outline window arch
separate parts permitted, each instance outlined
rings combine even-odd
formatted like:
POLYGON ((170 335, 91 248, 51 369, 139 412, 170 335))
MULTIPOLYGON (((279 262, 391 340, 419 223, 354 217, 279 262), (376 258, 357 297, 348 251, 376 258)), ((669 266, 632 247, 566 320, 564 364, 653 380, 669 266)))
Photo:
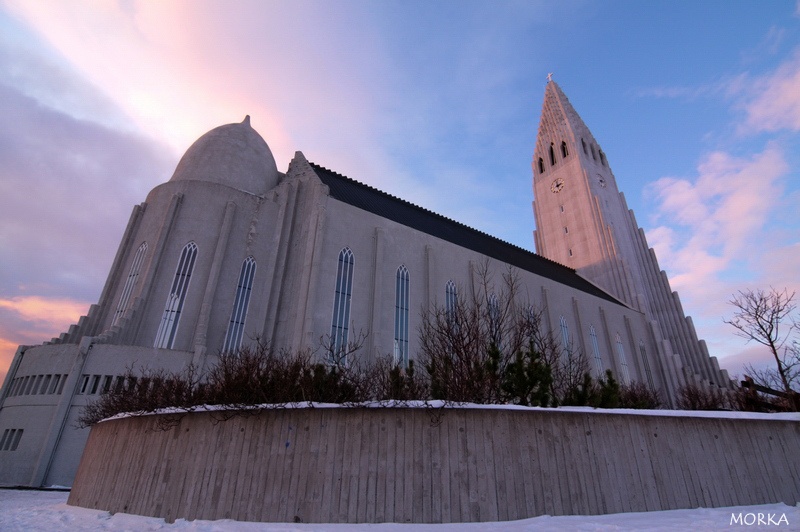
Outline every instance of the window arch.
POLYGON ((655 390, 655 387, 645 347, 644 343, 641 339, 639 342, 639 348, 642 359, 646 377, 649 386, 651 390, 655 390))
POLYGON ((605 166, 607 167, 608 166, 606 158, 604 153, 602 150, 598 150, 601 163, 605 166))
POLYGON ((241 345, 249 303, 256 266, 256 260, 251 256, 243 261, 238 282, 237 289, 230 320, 223 346, 223 351, 228 352, 234 352, 238 350, 241 345))
POLYGON ((452 318, 456 312, 458 301, 457 289, 454 282, 450 280, 446 283, 445 304, 445 309, 448 316, 452 318))
POLYGON ((538 158, 538 165, 539 173, 542 174, 546 171, 545 170, 544 161, 542 157, 538 158))
POLYGON ((602 375, 604 371, 603 364, 599 348, 599 346, 595 329, 591 324, 589 330, 589 331, 595 364, 598 375, 602 375))
POLYGON ((143 242, 137 250, 130 267, 129 273, 122 291, 112 323, 112 325, 117 323, 127 309, 130 296, 136 283, 143 260, 148 247, 146 242, 143 242))
POLYGON ((630 376, 623 345, 619 333, 616 333, 615 338, 619 359, 621 368, 623 384, 630 384, 630 376))
POLYGON ((560 316, 560 326, 562 338, 562 342, 565 350, 570 350, 569 339, 569 331, 568 327, 567 322, 564 316, 560 316))
POLYGON ((588 155, 588 152, 586 143, 584 139, 582 137, 581 140, 582 146, 584 153, 584 154, 588 155))
POLYGON ((346 360, 339 360, 340 356, 346 351, 348 338, 354 262, 354 256, 349 247, 345 247, 339 254, 334 303, 330 338, 332 351, 329 355, 333 358, 329 362, 342 362, 346 364, 346 360))
POLYGON ((591 155, 592 155, 593 160, 597 161, 597 158, 594 146, 593 144, 590 144, 591 155))
POLYGON ((562 141, 561 145, 561 149, 562 157, 565 158, 567 157, 569 153, 568 154, 567 143, 564 141, 562 141))
POLYGON ((154 347, 172 349, 179 322, 180 316, 193 270, 197 253, 197 245, 193 242, 189 242, 182 250, 170 292, 167 298, 163 315, 156 336, 154 347))
POLYGON ((402 265, 397 269, 396 276, 395 321, 394 324, 394 363, 405 368, 408 364, 409 314, 409 290, 410 286, 409 273, 406 266, 402 265))
POLYGON ((556 163, 554 147, 553 143, 551 143, 549 149, 549 154, 551 166, 555 165, 556 163))

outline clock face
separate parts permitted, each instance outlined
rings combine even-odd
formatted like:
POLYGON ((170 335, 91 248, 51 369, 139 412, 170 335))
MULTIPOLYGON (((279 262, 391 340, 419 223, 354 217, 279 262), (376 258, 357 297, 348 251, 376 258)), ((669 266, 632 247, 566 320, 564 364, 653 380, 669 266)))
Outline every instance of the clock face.
POLYGON ((552 193, 557 193, 561 191, 564 187, 564 181, 561 177, 552 182, 550 189, 551 188, 552 193))
POLYGON ((605 179, 605 178, 598 174, 597 176, 598 182, 601 187, 606 187, 607 183, 605 179))

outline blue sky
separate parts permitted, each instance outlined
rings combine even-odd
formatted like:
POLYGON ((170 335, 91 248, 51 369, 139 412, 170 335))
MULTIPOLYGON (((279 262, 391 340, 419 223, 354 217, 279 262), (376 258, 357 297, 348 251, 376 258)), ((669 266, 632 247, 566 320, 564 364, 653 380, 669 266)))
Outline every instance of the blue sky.
POLYGON ((758 360, 764 353, 742 342, 721 319, 732 312, 726 302, 737 289, 768 286, 800 288, 800 169, 800 7, 796 1, 533 2, 471 1, 140 2, 136 1, 54 3, 0 0, 0 351, 0 376, 18 343, 38 343, 60 333, 96 302, 132 206, 143 201, 149 189, 169 179, 181 154, 199 135, 220 124, 241 121, 246 113, 271 147, 279 167, 284 169, 297 149, 311 160, 533 251, 530 165, 547 74, 551 72, 602 146, 622 191, 713 355, 738 374, 742 360, 758 360))

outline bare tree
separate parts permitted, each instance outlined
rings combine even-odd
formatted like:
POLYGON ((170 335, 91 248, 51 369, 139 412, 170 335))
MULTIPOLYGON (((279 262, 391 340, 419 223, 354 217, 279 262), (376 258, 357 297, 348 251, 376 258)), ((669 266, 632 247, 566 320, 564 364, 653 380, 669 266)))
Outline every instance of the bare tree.
POLYGON ((437 306, 423 310, 420 337, 419 361, 430 378, 430 391, 433 398, 462 402, 492 403, 513 402, 542 404, 557 403, 583 384, 589 366, 582 352, 571 345, 563 346, 545 325, 542 310, 528 303, 520 292, 519 278, 513 269, 508 269, 496 280, 486 263, 477 265, 475 285, 467 297, 457 297, 447 306, 437 306))
POLYGON ((738 336, 745 338, 748 342, 752 340, 767 347, 775 359, 777 376, 773 371, 755 371, 753 376, 767 386, 779 384, 787 394, 792 394, 792 384, 800 380, 800 350, 795 335, 800 328, 797 317, 793 315, 797 307, 794 302, 795 292, 790 293, 787 289, 779 290, 771 287, 768 292, 760 289, 740 291, 728 302, 737 309, 732 318, 723 320, 734 327, 738 336))

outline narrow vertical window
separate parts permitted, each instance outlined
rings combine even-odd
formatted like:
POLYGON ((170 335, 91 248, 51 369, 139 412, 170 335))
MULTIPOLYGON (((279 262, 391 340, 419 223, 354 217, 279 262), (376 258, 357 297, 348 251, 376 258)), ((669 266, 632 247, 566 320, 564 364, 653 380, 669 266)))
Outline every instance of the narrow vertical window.
POLYGON ((565 141, 562 141, 561 145, 561 149, 562 157, 565 158, 568 156, 568 152, 567 145, 565 141))
POLYGON ((90 376, 85 374, 83 374, 81 380, 81 384, 79 394, 85 394, 89 383, 89 380, 90 376))
POLYGON ((251 294, 253 281, 256 268, 256 262, 252 256, 244 260, 242 265, 238 282, 237 289, 230 320, 223 346, 223 352, 235 352, 240 348, 251 294))
POLYGON ((626 359, 623 345, 619 333, 617 333, 615 337, 617 348, 622 374, 622 378, 623 384, 629 384, 630 380, 629 371, 626 359))
POLYGON ((539 172, 540 174, 544 173, 545 169, 544 162, 543 158, 540 157, 538 160, 538 164, 539 172))
POLYGON ((394 363, 405 368, 408 364, 409 312, 409 274, 407 268, 401 264, 396 273, 396 288, 395 311, 394 336, 394 363))
POLYGON ((20 440, 23 433, 23 429, 6 429, 3 434, 2 438, 0 438, 0 450, 5 451, 15 451, 17 448, 20 440))
POLYGON ((164 311, 153 347, 172 349, 179 322, 180 316, 185 299, 195 262, 197 251, 197 247, 194 242, 190 242, 183 248, 170 291, 166 302, 164 311))
POLYGON ((552 166, 556 164, 554 146, 551 142, 551 144, 549 148, 549 154, 551 165, 552 166))
POLYGON ((52 375, 46 375, 42 383, 41 388, 39 392, 41 394, 46 394, 52 378, 52 375))
POLYGON ((603 364, 599 348, 599 346, 595 329, 591 324, 589 330, 589 331, 593 353, 596 368, 598 375, 602 375, 604 371, 603 364))
POLYGON ((100 390, 100 394, 105 394, 109 392, 111 389, 112 382, 113 380, 113 376, 109 375, 104 376, 104 377, 102 386, 100 390))
POLYGON ((340 360, 341 356, 346 352, 348 336, 354 262, 354 256, 351 250, 346 247, 340 251, 337 273, 333 313, 330 338, 332 352, 328 355, 332 358, 328 362, 335 363, 346 363, 346 360, 340 360))
POLYGON ((594 146, 593 144, 590 144, 590 147, 593 160, 597 161, 597 158, 594 146))
POLYGON ((562 342, 565 350, 570 351, 569 336, 569 332, 567 323, 565 318, 562 315, 560 318, 560 326, 562 338, 562 342))
POLYGON ((644 342, 640 340, 639 344, 639 348, 642 359, 647 381, 649 386, 652 391, 655 391, 655 387, 648 359, 644 342))
POLYGON ((583 150, 586 155, 588 155, 588 152, 586 143, 584 139, 582 137, 581 141, 583 150))
POLYGON ((604 166, 608 166, 606 158, 604 152, 601 151, 603 150, 599 150, 599 154, 601 162, 604 166))
POLYGON ((117 323, 127 309, 129 300, 139 274, 140 269, 148 246, 144 241, 137 250, 132 261, 128 276, 124 285, 113 320, 112 325, 117 323))
POLYGON ((60 373, 55 375, 54 375, 47 393, 50 394, 54 394, 58 386, 59 381, 61 377, 60 373))
POLYGON ((446 285, 445 304, 445 309, 448 316, 451 320, 454 316, 457 308, 458 298, 456 286, 452 280, 449 280, 446 285))

